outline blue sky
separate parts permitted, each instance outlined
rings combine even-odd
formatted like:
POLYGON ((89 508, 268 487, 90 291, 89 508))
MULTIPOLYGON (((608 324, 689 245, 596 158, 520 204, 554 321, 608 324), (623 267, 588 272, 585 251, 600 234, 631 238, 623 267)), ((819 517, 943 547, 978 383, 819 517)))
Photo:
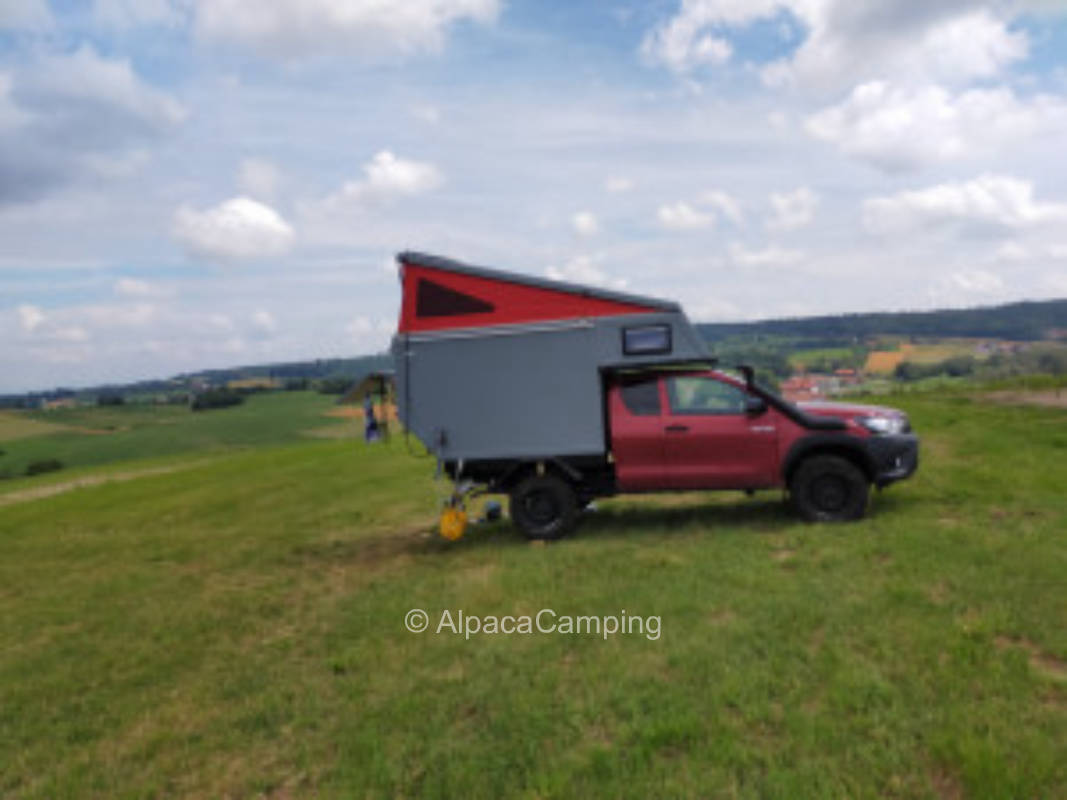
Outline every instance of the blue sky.
POLYGON ((742 0, 558 3, 493 0, 56 0, 5 0, 0 11, 0 392, 155 377, 206 367, 358 354, 382 349, 395 327, 399 296, 392 255, 415 248, 479 263, 679 299, 697 320, 972 305, 1067 295, 1067 159, 1067 4, 1056 1, 742 0))

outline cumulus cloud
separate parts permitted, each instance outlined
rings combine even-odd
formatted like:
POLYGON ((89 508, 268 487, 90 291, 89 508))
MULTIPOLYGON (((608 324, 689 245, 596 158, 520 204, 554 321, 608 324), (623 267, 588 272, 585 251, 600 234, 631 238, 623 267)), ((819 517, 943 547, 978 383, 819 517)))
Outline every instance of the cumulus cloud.
POLYGON ((17 313, 19 320, 19 324, 24 332, 31 333, 38 329, 46 320, 46 316, 38 306, 28 305, 20 305, 17 309, 17 313))
POLYGON ((595 285, 618 289, 625 289, 628 284, 627 279, 615 278, 600 266, 601 257, 585 255, 579 255, 557 266, 550 266, 546 268, 545 273, 551 279, 577 283, 595 285))
POLYGON ((254 311, 251 317, 251 321, 255 334, 260 337, 268 337, 272 335, 276 332, 278 327, 276 319, 272 313, 263 309, 254 311))
POLYGON ((683 200, 672 204, 661 205, 657 211, 657 217, 661 225, 668 229, 682 231, 703 229, 713 226, 717 218, 713 212, 699 210, 683 200))
POLYGON ((726 192, 719 190, 710 190, 700 194, 700 202, 714 209, 721 215, 736 225, 743 224, 743 213, 737 200, 726 192))
POLYGON ((291 248, 295 238, 294 230, 273 208, 242 195, 205 210, 197 210, 188 206, 181 206, 175 214, 173 231, 175 236, 193 257, 222 261, 238 261, 276 257, 285 253, 291 248))
POLYGON ((265 201, 273 200, 280 182, 280 172, 274 164, 267 160, 256 158, 246 158, 241 161, 238 172, 238 187, 246 195, 265 201))
POLYGON ((135 73, 128 60, 104 58, 86 44, 71 54, 40 56, 18 73, 0 75, 0 205, 39 199, 52 190, 87 175, 110 178, 122 177, 139 168, 145 161, 143 145, 173 131, 187 116, 186 108, 173 96, 149 85, 135 73))
POLYGON ((264 55, 289 60, 317 57, 325 53, 369 59, 391 58, 441 50, 450 26, 465 21, 487 24, 493 22, 499 10, 498 0, 406 0, 400 3, 384 2, 380 0, 275 0, 265 3, 255 0, 198 0, 195 13, 195 30, 200 38, 245 45, 264 55))
POLYGON ((863 224, 869 232, 880 234, 896 233, 955 225, 988 228, 1022 229, 1046 224, 1067 222, 1067 203, 1042 202, 1035 199, 1033 184, 1029 181, 1007 176, 987 174, 966 182, 945 183, 918 190, 904 191, 891 195, 866 199, 863 208, 863 224))
POLYGON ((790 231, 805 227, 813 221, 819 202, 819 198, 817 194, 807 187, 801 187, 792 192, 770 194, 770 201, 773 211, 773 215, 766 223, 767 229, 781 231, 790 231))
POLYGON ((124 117, 131 124, 138 124, 150 130, 166 129, 183 121, 188 113, 179 101, 170 95, 149 85, 136 75, 128 59, 112 60, 102 57, 89 45, 84 45, 70 55, 44 57, 27 78, 22 100, 31 111, 62 112, 84 118, 101 113, 124 117))
POLYGON ((1027 57, 1029 44, 1025 32, 1010 30, 1001 5, 991 10, 975 0, 947 0, 937 3, 901 3, 897 0, 749 0, 683 0, 676 14, 653 27, 645 36, 640 49, 646 61, 663 64, 677 73, 688 74, 705 65, 721 65, 729 60, 733 50, 729 38, 759 22, 771 22, 784 16, 790 21, 789 30, 800 29, 807 33, 799 47, 789 56, 769 64, 762 69, 763 81, 769 85, 840 86, 845 82, 899 73, 918 78, 953 81, 994 76, 1006 66, 1027 57))
POLYGON ((571 221, 574 231, 578 234, 584 236, 592 236, 599 232, 599 224, 595 215, 587 211, 582 211, 574 214, 571 221))
POLYGON ((630 191, 633 187, 633 180, 622 176, 613 176, 606 179, 605 184, 605 190, 611 193, 620 193, 630 191))
POLYGON ((915 169, 929 164, 992 154, 1011 143, 1024 141, 1037 133, 1067 128, 1067 106, 1057 98, 1042 95, 1026 100, 1021 99, 1010 89, 973 89, 956 94, 935 84, 917 88, 894 86, 885 81, 874 81, 857 86, 843 102, 808 117, 804 127, 812 136, 835 145, 845 153, 890 172, 915 169))
POLYGON ((359 180, 348 181, 335 193, 326 198, 325 203, 328 207, 342 205, 391 201, 399 197, 420 195, 438 188, 444 183, 444 176, 438 168, 431 163, 399 158, 390 151, 384 150, 378 153, 363 167, 364 177, 359 180))
POLYGON ((47 0, 4 0, 3 6, 0 10, 0 30, 46 31, 52 28, 55 23, 47 0))

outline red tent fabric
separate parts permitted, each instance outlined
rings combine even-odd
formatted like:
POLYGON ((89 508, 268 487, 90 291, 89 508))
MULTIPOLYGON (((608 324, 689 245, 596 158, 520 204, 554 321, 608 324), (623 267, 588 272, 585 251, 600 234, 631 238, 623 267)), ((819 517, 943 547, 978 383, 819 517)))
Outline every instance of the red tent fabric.
POLYGON ((587 290, 531 285, 516 281, 481 276, 403 261, 403 299, 398 329, 400 333, 414 333, 439 330, 480 327, 655 312, 664 310, 655 306, 600 297, 587 290))

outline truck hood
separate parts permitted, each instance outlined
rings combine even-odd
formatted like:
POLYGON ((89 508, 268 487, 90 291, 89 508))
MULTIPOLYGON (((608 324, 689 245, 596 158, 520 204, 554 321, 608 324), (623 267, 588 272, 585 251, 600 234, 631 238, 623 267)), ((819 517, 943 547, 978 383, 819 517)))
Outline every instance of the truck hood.
POLYGON ((888 407, 851 403, 824 401, 816 401, 812 402, 803 402, 796 404, 806 413, 819 416, 830 416, 848 419, 871 416, 902 417, 906 416, 902 411, 888 407))

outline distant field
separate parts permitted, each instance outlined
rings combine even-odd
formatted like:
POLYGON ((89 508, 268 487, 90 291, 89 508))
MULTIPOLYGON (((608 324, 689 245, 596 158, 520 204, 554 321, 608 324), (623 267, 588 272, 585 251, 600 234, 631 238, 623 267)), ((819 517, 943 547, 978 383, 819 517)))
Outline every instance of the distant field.
MULTIPOLYGON (((548 546, 529 546, 504 523, 475 528, 453 545, 432 535, 436 504, 432 459, 411 457, 397 437, 390 446, 308 439, 303 431, 341 422, 322 415, 330 400, 307 394, 254 397, 246 407, 130 424, 128 431, 81 438, 104 448, 117 436, 138 462, 119 460, 78 471, 112 480, 0 506, 0 796, 16 798, 209 797, 422 797, 1067 798, 1067 494, 1067 410, 979 402, 958 393, 888 397, 908 411, 925 444, 917 478, 875 496, 870 518, 850 526, 806 526, 787 514, 777 494, 656 496, 601 502, 572 539, 548 546), (402 620, 410 608, 478 614, 654 614, 662 617, 662 637, 472 636, 406 632, 402 620)), ((63 484, 55 475, 7 482, 17 490, 63 484)))
POLYGON ((0 411, 0 447, 4 447, 4 443, 20 439, 43 435, 66 430, 65 426, 39 420, 24 414, 14 412, 0 411))
POLYGON ((164 456, 203 451, 217 451, 299 441, 311 430, 331 426, 331 436, 341 434, 344 423, 350 425, 353 437, 360 430, 357 422, 341 423, 324 415, 335 407, 334 398, 311 392, 280 392, 253 395, 241 406, 192 413, 186 406, 127 405, 118 407, 61 409, 20 414, 13 429, 37 430, 48 435, 28 435, 12 440, 0 436, 0 447, 7 452, 0 459, 0 469, 20 474, 30 462, 53 458, 59 459, 67 467, 84 467, 132 459, 164 456))
POLYGON ((812 363, 823 361, 850 361, 854 356, 854 349, 846 347, 833 348, 804 349, 789 354, 789 362, 795 368, 807 369, 812 363))
POLYGON ((925 344, 901 343, 898 350, 873 351, 869 353, 864 369, 868 374, 891 374, 901 362, 906 361, 919 364, 933 364, 958 356, 976 356, 976 349, 980 340, 952 339, 935 343, 925 344))

